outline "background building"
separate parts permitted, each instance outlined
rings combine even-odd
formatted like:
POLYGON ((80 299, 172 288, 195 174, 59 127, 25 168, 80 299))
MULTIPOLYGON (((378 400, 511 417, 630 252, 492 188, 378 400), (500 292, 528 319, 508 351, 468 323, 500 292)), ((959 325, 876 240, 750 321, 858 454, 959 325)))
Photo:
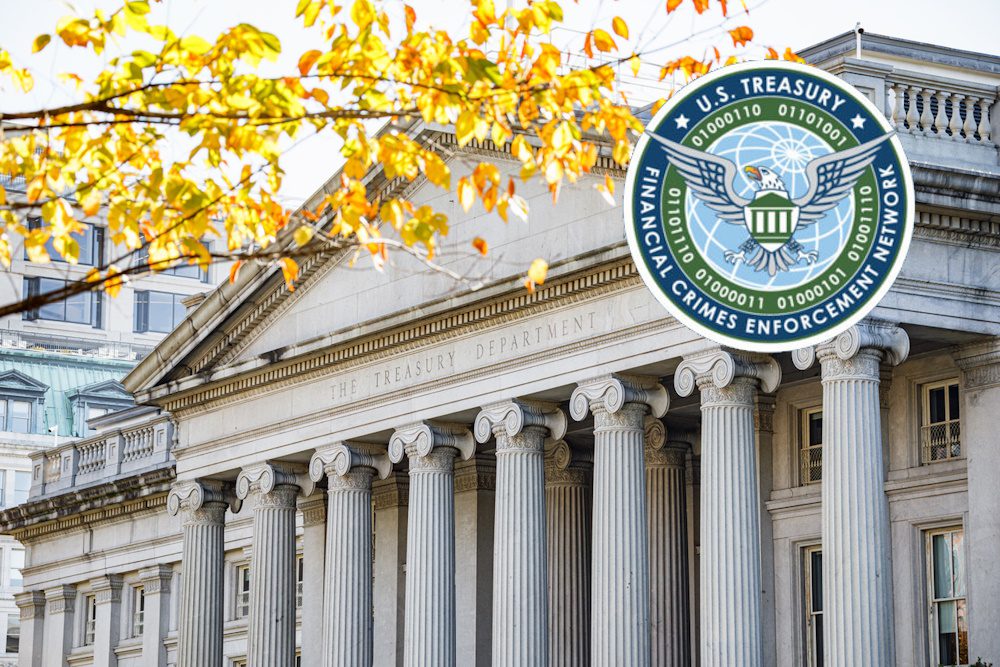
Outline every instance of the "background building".
MULTIPOLYGON (((543 188, 532 191, 529 225, 491 226, 454 206, 449 243, 461 248, 489 228, 492 253, 511 269, 479 291, 456 294, 449 278, 410 271, 405 259, 385 274, 346 267, 348 256, 321 254, 304 262, 297 290, 288 292, 279 273, 245 274, 210 294, 125 380, 141 406, 93 421, 98 433, 32 454, 29 501, 0 514, 3 529, 27 546, 21 607, 21 665, 245 665, 249 652, 265 664, 318 664, 338 650, 334 663, 413 664, 489 665, 495 657, 547 655, 553 664, 643 664, 647 648, 655 665, 698 665, 710 650, 719 664, 793 665, 821 665, 825 640, 861 662, 877 654, 881 664, 937 666, 1000 660, 1000 498, 996 493, 996 415, 1000 410, 1000 160, 997 152, 1000 58, 866 34, 860 60, 850 32, 805 50, 804 57, 854 84, 885 112, 904 142, 917 189, 916 229, 907 261, 893 289, 857 333, 861 348, 841 360, 857 372, 845 378, 829 349, 819 350, 825 379, 843 393, 824 398, 819 367, 787 355, 742 355, 716 348, 667 316, 643 286, 628 253, 618 210, 608 208, 591 185, 622 172, 603 158, 592 177, 564 190, 555 208, 543 188), (833 526, 845 549, 833 559, 851 571, 860 625, 880 632, 832 632, 823 580, 822 503, 848 504, 870 514, 854 526, 833 526), (549 280, 531 296, 516 275, 542 248, 551 263, 549 280), (842 459, 861 442, 881 442, 881 459, 842 459), (835 442, 823 442, 822 420, 836 420, 835 442), (886 474, 866 487, 857 477, 880 466, 886 474), (619 561, 639 564, 633 573, 614 568, 619 561)), ((455 144, 445 128, 415 125, 408 131, 423 140, 455 144)), ((409 188, 429 198, 438 191, 372 175, 371 189, 409 188)), ((517 168, 489 142, 466 149, 517 168)), ((452 269, 467 272, 469 260, 441 253, 452 269)))

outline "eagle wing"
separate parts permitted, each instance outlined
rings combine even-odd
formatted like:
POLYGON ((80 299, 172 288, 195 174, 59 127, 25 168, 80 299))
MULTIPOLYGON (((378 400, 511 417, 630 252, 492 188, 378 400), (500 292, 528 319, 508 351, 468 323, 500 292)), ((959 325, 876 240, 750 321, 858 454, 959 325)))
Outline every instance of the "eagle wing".
POLYGON ((809 189, 805 195, 793 201, 800 207, 798 222, 799 227, 815 223, 850 193, 857 181, 874 160, 877 152, 883 143, 895 134, 891 132, 852 148, 813 159, 806 165, 806 173, 809 189))
POLYGON ((667 159, 681 174, 688 186, 699 199, 716 212, 720 220, 735 224, 745 225, 743 208, 751 201, 740 196, 735 190, 734 185, 738 167, 730 160, 671 141, 648 131, 649 136, 658 142, 667 155, 667 159))

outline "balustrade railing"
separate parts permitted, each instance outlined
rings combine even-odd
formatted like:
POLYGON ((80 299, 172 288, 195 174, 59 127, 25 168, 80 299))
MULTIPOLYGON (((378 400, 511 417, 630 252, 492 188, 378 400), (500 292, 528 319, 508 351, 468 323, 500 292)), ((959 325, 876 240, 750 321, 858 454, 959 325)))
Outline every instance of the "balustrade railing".
POLYGON ((923 79, 902 73, 886 81, 886 114, 898 132, 922 136, 928 136, 974 144, 995 145, 991 127, 991 109, 997 100, 996 88, 989 89, 985 86, 980 90, 972 84, 952 83, 934 79, 923 79))

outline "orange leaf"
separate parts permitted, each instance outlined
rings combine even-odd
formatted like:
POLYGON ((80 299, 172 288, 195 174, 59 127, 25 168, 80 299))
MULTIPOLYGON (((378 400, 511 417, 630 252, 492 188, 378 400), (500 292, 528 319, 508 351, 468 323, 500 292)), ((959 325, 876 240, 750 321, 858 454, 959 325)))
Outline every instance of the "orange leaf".
POLYGON ((600 51, 607 52, 616 48, 616 44, 610 34, 601 29, 595 29, 593 32, 593 40, 594 44, 600 51))
POLYGON ((621 17, 615 16, 612 21, 612 26, 615 33, 624 39, 628 39, 629 33, 628 27, 625 21, 621 17))
POLYGON ((408 5, 404 5, 406 26, 407 32, 408 34, 412 33, 413 27, 415 23, 416 17, 415 11, 412 7, 408 5))
POLYGON ((740 26, 728 31, 733 41, 734 46, 739 46, 747 44, 753 37, 753 33, 752 29, 746 26, 740 26))
POLYGON ((709 0, 693 0, 695 7, 696 13, 700 14, 704 12, 708 9, 709 4, 709 0))
POLYGON ((318 50, 313 49, 304 53, 300 58, 298 65, 300 73, 303 77, 307 75, 316 61, 321 57, 322 53, 318 50))
POLYGON ((294 291, 294 281, 298 278, 299 268, 297 262, 293 259, 289 257, 285 257, 280 260, 282 273, 289 291, 294 291))
POLYGON ((238 260, 230 267, 229 279, 230 283, 235 283, 240 269, 243 264, 243 260, 238 260))
POLYGON ((486 256, 488 253, 488 243, 482 238, 477 236, 473 239, 472 244, 473 246, 481 255, 486 256))
POLYGON ((676 10, 678 6, 682 3, 682 0, 667 0, 666 6, 666 10, 668 14, 676 10))
POLYGON ((544 259, 538 258, 533 261, 528 270, 528 279, 532 282, 538 285, 544 284, 547 275, 548 265, 544 259))

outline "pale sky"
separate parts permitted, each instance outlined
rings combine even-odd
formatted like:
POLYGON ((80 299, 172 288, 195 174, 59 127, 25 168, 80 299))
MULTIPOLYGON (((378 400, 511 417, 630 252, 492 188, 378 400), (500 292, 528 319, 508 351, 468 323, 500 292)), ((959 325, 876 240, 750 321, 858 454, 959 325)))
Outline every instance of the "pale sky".
MULTIPOLYGON (((729 28, 745 24, 755 30, 758 55, 763 55, 763 45, 800 49, 852 29, 858 20, 868 32, 1000 55, 997 27, 1000 23, 1000 0, 967 0, 949 5, 938 0, 746 0, 750 13, 745 15, 739 0, 729 0, 730 15, 729 28)), ((655 48, 645 60, 655 64, 688 52, 697 56, 708 46, 732 43, 718 25, 719 15, 714 9, 709 18, 695 16, 688 0, 668 18, 663 0, 562 0, 567 28, 556 33, 552 40, 568 51, 581 52, 584 32, 594 25, 608 26, 613 16, 622 16, 632 28, 631 38, 644 51, 655 48), (670 47, 697 31, 704 31, 701 36, 679 46, 670 47)), ((98 70, 100 60, 84 58, 55 42, 40 54, 30 55, 31 41, 40 32, 51 32, 59 18, 76 10, 87 15, 96 6, 114 6, 114 0, 0 0, 0 45, 12 52, 16 64, 31 67, 37 79, 36 91, 23 107, 51 106, 74 100, 54 75, 69 69, 85 76, 98 70)), ((278 35, 289 58, 275 66, 274 72, 294 71, 295 55, 314 47, 294 17, 295 0, 163 0, 154 6, 154 21, 166 22, 180 34, 196 33, 209 38, 226 26, 246 21, 278 35)), ((295 206, 315 191, 339 165, 335 141, 318 135, 300 142, 287 152, 286 177, 283 192, 288 206, 295 206)), ((468 3, 462 0, 408 0, 416 10, 419 25, 429 24, 464 36, 468 34, 468 3)), ((4 95, 0 109, 15 107, 8 95, 4 95)), ((397 10, 403 4, 397 0, 385 0, 384 4, 397 10)), ((505 0, 495 0, 499 9, 505 0)))

